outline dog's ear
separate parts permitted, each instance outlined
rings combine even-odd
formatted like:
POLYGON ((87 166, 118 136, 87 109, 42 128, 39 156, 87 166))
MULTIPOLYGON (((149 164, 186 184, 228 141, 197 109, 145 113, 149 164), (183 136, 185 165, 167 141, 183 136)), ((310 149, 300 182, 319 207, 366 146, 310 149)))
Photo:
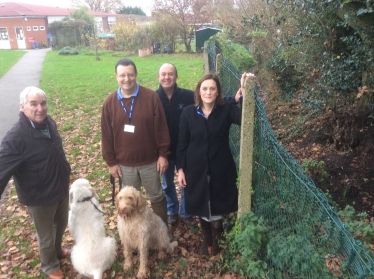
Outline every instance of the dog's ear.
POLYGON ((135 196, 136 194, 137 209, 139 213, 142 213, 144 210, 146 206, 146 201, 144 197, 142 195, 140 191, 136 191, 136 192, 135 196))

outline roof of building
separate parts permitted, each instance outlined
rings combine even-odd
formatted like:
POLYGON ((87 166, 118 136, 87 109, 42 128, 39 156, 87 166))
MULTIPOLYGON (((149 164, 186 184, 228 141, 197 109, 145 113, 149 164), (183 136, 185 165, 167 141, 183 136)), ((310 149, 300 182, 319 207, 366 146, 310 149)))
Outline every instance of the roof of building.
MULTIPOLYGON (((44 6, 30 4, 11 2, 0 2, 0 17, 17 17, 26 16, 30 17, 35 16, 69 16, 71 11, 75 9, 44 6)), ((88 13, 94 16, 118 16, 112 13, 102 12, 88 11, 88 13)))
POLYGON ((223 30, 221 29, 216 28, 212 27, 206 26, 201 26, 200 28, 195 31, 200 31, 208 29, 212 30, 221 31, 223 30))

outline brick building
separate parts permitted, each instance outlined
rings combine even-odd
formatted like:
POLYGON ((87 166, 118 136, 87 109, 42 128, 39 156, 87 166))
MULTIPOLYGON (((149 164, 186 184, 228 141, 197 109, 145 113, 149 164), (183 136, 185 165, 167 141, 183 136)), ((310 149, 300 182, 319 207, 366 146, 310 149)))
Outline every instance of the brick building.
MULTIPOLYGON (((48 24, 62 19, 69 16, 71 9, 27 4, 11 2, 0 2, 0 49, 31 49, 41 45, 50 46, 51 44, 51 39, 48 32, 48 24)), ((95 12, 91 11, 88 13, 94 16, 98 32, 109 31, 116 19, 116 14, 101 12, 95 12)))

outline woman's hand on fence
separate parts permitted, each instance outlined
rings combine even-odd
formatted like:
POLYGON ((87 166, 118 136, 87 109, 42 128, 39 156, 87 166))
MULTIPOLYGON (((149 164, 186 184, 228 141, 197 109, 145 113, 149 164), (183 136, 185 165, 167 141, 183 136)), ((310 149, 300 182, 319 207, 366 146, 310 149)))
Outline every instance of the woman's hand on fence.
POLYGON ((235 96, 235 100, 237 104, 238 103, 243 95, 244 88, 246 79, 249 78, 255 79, 256 76, 254 74, 250 73, 243 73, 241 79, 241 86, 237 92, 235 96))
POLYGON ((239 89, 243 89, 245 84, 246 79, 249 78, 255 79, 256 76, 252 73, 246 73, 246 72, 242 74, 241 81, 241 88, 239 89))

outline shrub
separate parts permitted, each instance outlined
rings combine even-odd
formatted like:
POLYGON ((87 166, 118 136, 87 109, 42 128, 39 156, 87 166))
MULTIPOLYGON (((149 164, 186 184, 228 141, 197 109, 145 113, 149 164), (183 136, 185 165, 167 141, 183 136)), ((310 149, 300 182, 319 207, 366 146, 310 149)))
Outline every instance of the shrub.
POLYGON ((252 212, 247 212, 238 220, 236 220, 234 227, 226 236, 228 247, 225 251, 226 255, 224 257, 227 261, 225 265, 227 268, 238 272, 242 275, 249 276, 249 278, 265 278, 267 263, 262 260, 267 241, 267 228, 265 227, 263 219, 258 217, 252 212))
POLYGON ((243 72, 247 71, 251 68, 257 65, 257 62, 246 48, 242 45, 238 44, 226 39, 225 35, 222 35, 222 33, 219 33, 209 39, 209 43, 213 41, 216 43, 216 46, 219 53, 222 53, 223 58, 230 61, 236 68, 243 72))
POLYGON ((374 245, 374 219, 370 220, 370 216, 365 212, 360 213, 356 213, 355 209, 351 205, 347 205, 344 209, 338 212, 338 214, 342 220, 354 237, 355 239, 359 240, 363 244, 363 248, 367 251, 371 257, 374 257, 374 251, 371 249, 369 244, 374 245))
POLYGON ((326 172, 325 163, 322 161, 318 161, 314 160, 304 159, 302 162, 302 166, 315 183, 322 189, 325 189, 326 183, 329 177, 329 175, 327 171, 326 172))
POLYGON ((286 51, 278 49, 274 52, 273 56, 270 60, 265 63, 265 67, 271 69, 273 72, 280 87, 281 91, 281 97, 286 100, 295 97, 297 91, 300 87, 305 77, 304 77, 303 73, 298 70, 298 66, 296 62, 288 57, 290 55, 286 51))
POLYGON ((71 48, 67 46, 68 47, 64 47, 59 51, 59 55, 78 55, 79 53, 77 49, 73 48, 71 48))

